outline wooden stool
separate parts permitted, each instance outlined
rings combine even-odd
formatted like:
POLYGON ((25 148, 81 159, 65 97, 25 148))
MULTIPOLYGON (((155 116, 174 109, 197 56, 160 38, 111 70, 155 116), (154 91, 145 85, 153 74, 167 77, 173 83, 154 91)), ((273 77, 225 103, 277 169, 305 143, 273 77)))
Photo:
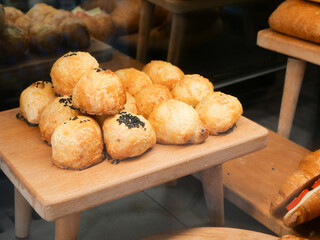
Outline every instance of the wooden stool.
POLYGON ((183 40, 184 32, 186 27, 184 14, 189 12, 193 12, 199 10, 230 5, 254 1, 252 0, 184 0, 143 0, 142 3, 140 19, 139 26, 139 33, 137 49, 137 54, 136 58, 140 61, 145 63, 147 59, 147 53, 149 40, 149 36, 151 28, 153 14, 155 5, 159 6, 167 10, 172 13, 172 20, 171 29, 167 59, 167 61, 173 64, 177 65, 179 58, 181 47, 183 40))
POLYGON ((141 239, 142 240, 193 240, 197 239, 206 240, 225 240, 229 239, 238 240, 251 240, 255 239, 264 240, 276 240, 280 238, 266 234, 247 230, 231 228, 205 227, 200 227, 198 228, 190 228, 178 230, 169 231, 167 232, 154 235, 141 239))
POLYGON ((257 42, 258 46, 283 54, 287 55, 288 57, 282 101, 278 127, 278 134, 287 138, 289 138, 296 108, 299 95, 305 71, 307 62, 320 65, 320 45, 283 34, 277 32, 271 29, 266 29, 258 32, 257 42))

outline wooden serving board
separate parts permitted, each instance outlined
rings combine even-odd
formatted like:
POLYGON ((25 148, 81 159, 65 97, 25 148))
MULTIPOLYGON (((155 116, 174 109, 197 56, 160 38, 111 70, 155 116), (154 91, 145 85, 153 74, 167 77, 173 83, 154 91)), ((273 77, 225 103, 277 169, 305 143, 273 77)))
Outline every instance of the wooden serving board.
POLYGON ((218 165, 229 160, 260 149, 267 145, 268 130, 242 116, 231 133, 215 136, 210 136, 203 144, 187 145, 165 145, 157 144, 150 150, 138 157, 122 161, 118 164, 112 164, 107 160, 97 165, 81 171, 60 169, 52 165, 51 148, 40 139, 39 129, 35 127, 29 127, 24 121, 16 119, 17 109, 0 112, 0 167, 19 191, 44 220, 51 221, 69 214, 82 211, 145 189, 218 165))
POLYGON ((169 231, 167 232, 154 235, 141 239, 142 240, 226 240, 230 239, 235 240, 276 240, 280 238, 266 234, 247 230, 233 228, 213 227, 200 227, 198 228, 190 228, 178 230, 169 231))

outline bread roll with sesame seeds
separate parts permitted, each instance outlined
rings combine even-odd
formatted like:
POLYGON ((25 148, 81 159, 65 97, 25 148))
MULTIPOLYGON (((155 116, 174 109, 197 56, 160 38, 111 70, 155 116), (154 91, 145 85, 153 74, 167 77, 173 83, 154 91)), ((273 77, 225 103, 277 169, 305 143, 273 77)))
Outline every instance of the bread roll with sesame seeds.
POLYGON ((103 141, 101 128, 96 121, 89 117, 83 116, 78 116, 69 119, 58 126, 54 131, 51 139, 52 149, 52 156, 53 164, 60 168, 67 169, 81 170, 97 164, 103 161, 103 141))
POLYGON ((200 103, 196 106, 196 110, 204 124, 207 126, 211 135, 218 135, 219 133, 223 133, 231 129, 243 113, 243 109, 241 104, 239 100, 235 97, 221 92, 212 92, 202 99, 200 103))
POLYGON ((175 66, 168 62, 157 60, 153 60, 144 66, 142 70, 144 72, 150 77, 151 81, 155 84, 160 84, 165 86, 169 88, 169 90, 172 90, 178 82, 184 75, 183 71, 179 68, 175 66))
POLYGON ((112 71, 99 68, 94 69, 90 70, 85 74, 81 78, 75 86, 73 93, 73 107, 80 109, 81 112, 90 114, 95 115, 113 115, 117 113, 123 109, 126 102, 126 92, 124 87, 120 79, 112 71))
POLYGON ((51 82, 43 81, 37 81, 28 87, 21 93, 20 98, 20 103, 19 107, 22 117, 28 124, 32 126, 36 126, 39 124, 40 116, 42 112, 47 105, 54 100, 55 96, 52 84, 51 82))
POLYGON ((142 154, 150 148, 156 144, 156 135, 150 123, 143 116, 139 115, 132 114, 127 112, 122 112, 119 114, 117 114, 105 120, 103 126, 103 134, 107 152, 112 158, 118 160, 138 156, 142 154))
POLYGON ((56 98, 44 108, 40 117, 39 126, 40 131, 41 139, 48 143, 50 146, 51 144, 51 138, 54 131, 56 127, 68 119, 77 116, 81 115, 81 112, 72 109, 72 97, 70 96, 61 96, 63 97, 58 97, 56 98))
POLYGON ((158 143, 171 144, 203 143, 208 137, 209 133, 206 127, 202 122, 199 117, 195 109, 189 105, 183 102, 173 99, 161 102, 160 104, 156 106, 151 114, 150 114, 148 119, 153 127, 156 133, 158 143))
POLYGON ((90 70, 94 68, 98 68, 99 65, 95 58, 86 52, 68 52, 68 53, 59 58, 52 66, 50 74, 54 89, 55 92, 60 95, 72 95, 75 86, 82 76, 90 70))

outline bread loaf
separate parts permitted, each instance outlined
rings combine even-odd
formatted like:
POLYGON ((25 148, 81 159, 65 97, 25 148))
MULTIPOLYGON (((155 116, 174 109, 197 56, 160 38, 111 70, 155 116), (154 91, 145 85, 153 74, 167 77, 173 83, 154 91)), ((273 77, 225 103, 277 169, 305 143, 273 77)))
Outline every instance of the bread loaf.
POLYGON ((277 9, 273 12, 269 18, 269 24, 271 28, 279 32, 313 42, 320 43, 320 31, 319 27, 320 21, 320 8, 319 4, 303 0, 286 0, 279 5, 277 9))

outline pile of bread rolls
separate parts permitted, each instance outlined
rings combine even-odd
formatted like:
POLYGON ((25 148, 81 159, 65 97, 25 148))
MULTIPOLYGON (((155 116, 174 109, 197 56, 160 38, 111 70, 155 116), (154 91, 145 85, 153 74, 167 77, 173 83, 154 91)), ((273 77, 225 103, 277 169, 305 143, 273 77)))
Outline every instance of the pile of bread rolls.
POLYGON ((55 165, 62 168, 71 169, 84 169, 103 161, 105 152, 111 159, 120 160, 141 155, 157 143, 166 144, 191 144, 202 143, 208 138, 209 134, 216 135, 226 132, 233 127, 243 112, 241 104, 237 98, 214 90, 213 84, 207 79, 197 74, 184 74, 182 70, 168 62, 162 61, 151 61, 143 67, 142 71, 132 68, 120 69, 115 72, 101 68, 95 58, 86 52, 69 52, 61 57, 53 64, 50 74, 52 82, 40 81, 34 83, 22 92, 20 98, 20 112, 18 117, 23 119, 31 126, 39 126, 41 138, 52 146, 52 158, 55 165))
POLYGON ((1 62, 15 62, 29 49, 34 52, 45 54, 56 52, 62 49, 82 49, 87 48, 90 44, 90 34, 86 25, 81 19, 76 17, 69 11, 58 9, 43 3, 36 4, 25 14, 20 10, 13 7, 5 6, 5 7, 0 4, 0 58, 1 62))

